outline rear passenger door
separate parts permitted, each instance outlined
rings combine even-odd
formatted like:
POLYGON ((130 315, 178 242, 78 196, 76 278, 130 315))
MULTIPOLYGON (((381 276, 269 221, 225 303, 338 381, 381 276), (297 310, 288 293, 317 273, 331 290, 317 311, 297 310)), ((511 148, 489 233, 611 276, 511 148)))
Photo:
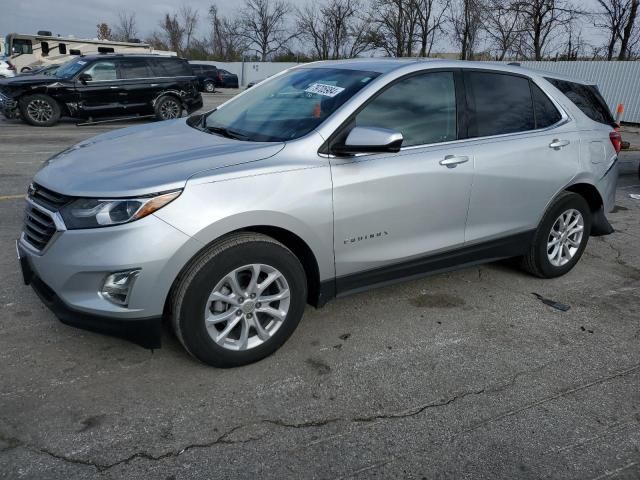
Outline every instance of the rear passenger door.
POLYGON ((466 242, 475 243, 535 229, 551 199, 573 178, 579 169, 580 141, 575 125, 534 82, 523 76, 499 72, 466 70, 464 74, 469 116, 469 135, 475 158, 475 172, 465 233, 466 242))
POLYGON ((123 89, 126 93, 125 102, 125 109, 127 113, 136 114, 151 113, 152 109, 152 102, 159 92, 160 88, 159 82, 154 80, 154 75, 146 58, 125 57, 118 60, 120 74, 123 89))

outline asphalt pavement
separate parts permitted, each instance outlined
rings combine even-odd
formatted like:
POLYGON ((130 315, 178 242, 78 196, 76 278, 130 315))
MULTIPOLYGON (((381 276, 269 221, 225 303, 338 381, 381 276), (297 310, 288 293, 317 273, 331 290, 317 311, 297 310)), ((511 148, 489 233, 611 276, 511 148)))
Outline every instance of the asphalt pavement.
MULTIPOLYGON (((0 120, 0 461, 0 479, 186 479, 241 478, 574 479, 640 479, 640 203, 628 195, 640 192, 640 181, 633 173, 640 151, 621 154, 630 174, 621 178, 615 210, 609 217, 617 233, 591 240, 582 259, 570 274, 552 281, 532 278, 507 261, 377 289, 334 301, 319 311, 309 307, 297 331, 275 355, 255 364, 225 371, 198 364, 167 331, 162 349, 149 351, 128 342, 62 325, 21 282, 13 244, 21 228, 24 193, 32 175, 46 158, 82 139, 136 122, 77 127, 71 120, 50 129, 30 128, 17 121, 0 120), (534 293, 571 307, 566 313, 544 303, 534 293)), ((218 104, 234 92, 206 95, 206 106, 218 104)))

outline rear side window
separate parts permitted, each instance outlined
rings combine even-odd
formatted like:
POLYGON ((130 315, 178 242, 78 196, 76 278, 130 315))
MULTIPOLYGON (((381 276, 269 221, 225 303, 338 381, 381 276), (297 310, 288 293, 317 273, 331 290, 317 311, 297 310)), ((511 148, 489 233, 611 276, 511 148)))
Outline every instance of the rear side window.
POLYGON ((193 71, 190 65, 186 61, 176 58, 155 58, 151 59, 153 71, 155 75, 163 77, 189 76, 193 76, 193 71))
POLYGON ((402 133, 404 139, 402 145, 406 146, 430 144, 455 140, 457 136, 455 85, 452 72, 434 72, 409 77, 394 84, 371 101, 356 117, 356 126, 370 126, 390 129, 402 133))
POLYGON ((545 79, 561 91, 568 98, 588 117, 592 120, 609 125, 614 124, 614 119, 609 109, 596 86, 579 84, 577 83, 550 78, 545 79))
POLYGON ((191 64, 191 67, 195 75, 199 75, 203 73, 203 67, 199 65, 195 65, 191 64))
POLYGON ((119 62, 121 77, 125 79, 134 79, 149 78, 153 77, 153 73, 145 60, 143 59, 136 60, 132 59, 124 59, 119 62))
POLYGON ((555 124, 561 120, 561 115, 553 103, 541 89, 536 85, 532 83, 531 85, 532 89, 532 94, 534 105, 536 128, 545 128, 555 124))
POLYGON ((528 78, 504 74, 484 72, 467 72, 465 79, 465 83, 470 94, 469 108, 471 117, 469 132, 469 137, 478 137, 505 134, 526 131, 535 129, 535 121, 533 105, 528 78))

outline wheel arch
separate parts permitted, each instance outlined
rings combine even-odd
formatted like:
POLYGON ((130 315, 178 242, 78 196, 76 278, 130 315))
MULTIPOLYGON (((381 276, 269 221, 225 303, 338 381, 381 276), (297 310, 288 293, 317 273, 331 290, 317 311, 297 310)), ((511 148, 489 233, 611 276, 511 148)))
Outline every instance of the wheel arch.
POLYGON ((293 252, 303 266, 307 280, 307 303, 315 307, 321 307, 325 302, 322 298, 319 264, 311 248, 300 236, 284 228, 270 225, 252 225, 233 230, 213 239, 201 248, 183 265, 178 274, 174 278, 165 301, 164 312, 167 317, 171 307, 171 300, 177 285, 184 274, 195 261, 214 243, 225 237, 247 232, 260 233, 276 240, 293 252))
POLYGON ((594 185, 589 183, 582 182, 573 184, 563 190, 575 193, 583 197, 587 202, 593 214, 603 207, 603 200, 601 195, 597 189, 594 185))

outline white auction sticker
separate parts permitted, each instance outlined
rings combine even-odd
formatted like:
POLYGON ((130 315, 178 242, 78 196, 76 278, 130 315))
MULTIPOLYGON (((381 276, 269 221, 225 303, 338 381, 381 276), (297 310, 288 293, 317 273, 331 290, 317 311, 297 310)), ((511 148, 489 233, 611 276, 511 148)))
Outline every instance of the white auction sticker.
POLYGON ((305 90, 305 92, 310 93, 317 94, 329 97, 334 97, 340 93, 345 90, 344 88, 331 85, 324 84, 318 83, 314 83, 305 90))

